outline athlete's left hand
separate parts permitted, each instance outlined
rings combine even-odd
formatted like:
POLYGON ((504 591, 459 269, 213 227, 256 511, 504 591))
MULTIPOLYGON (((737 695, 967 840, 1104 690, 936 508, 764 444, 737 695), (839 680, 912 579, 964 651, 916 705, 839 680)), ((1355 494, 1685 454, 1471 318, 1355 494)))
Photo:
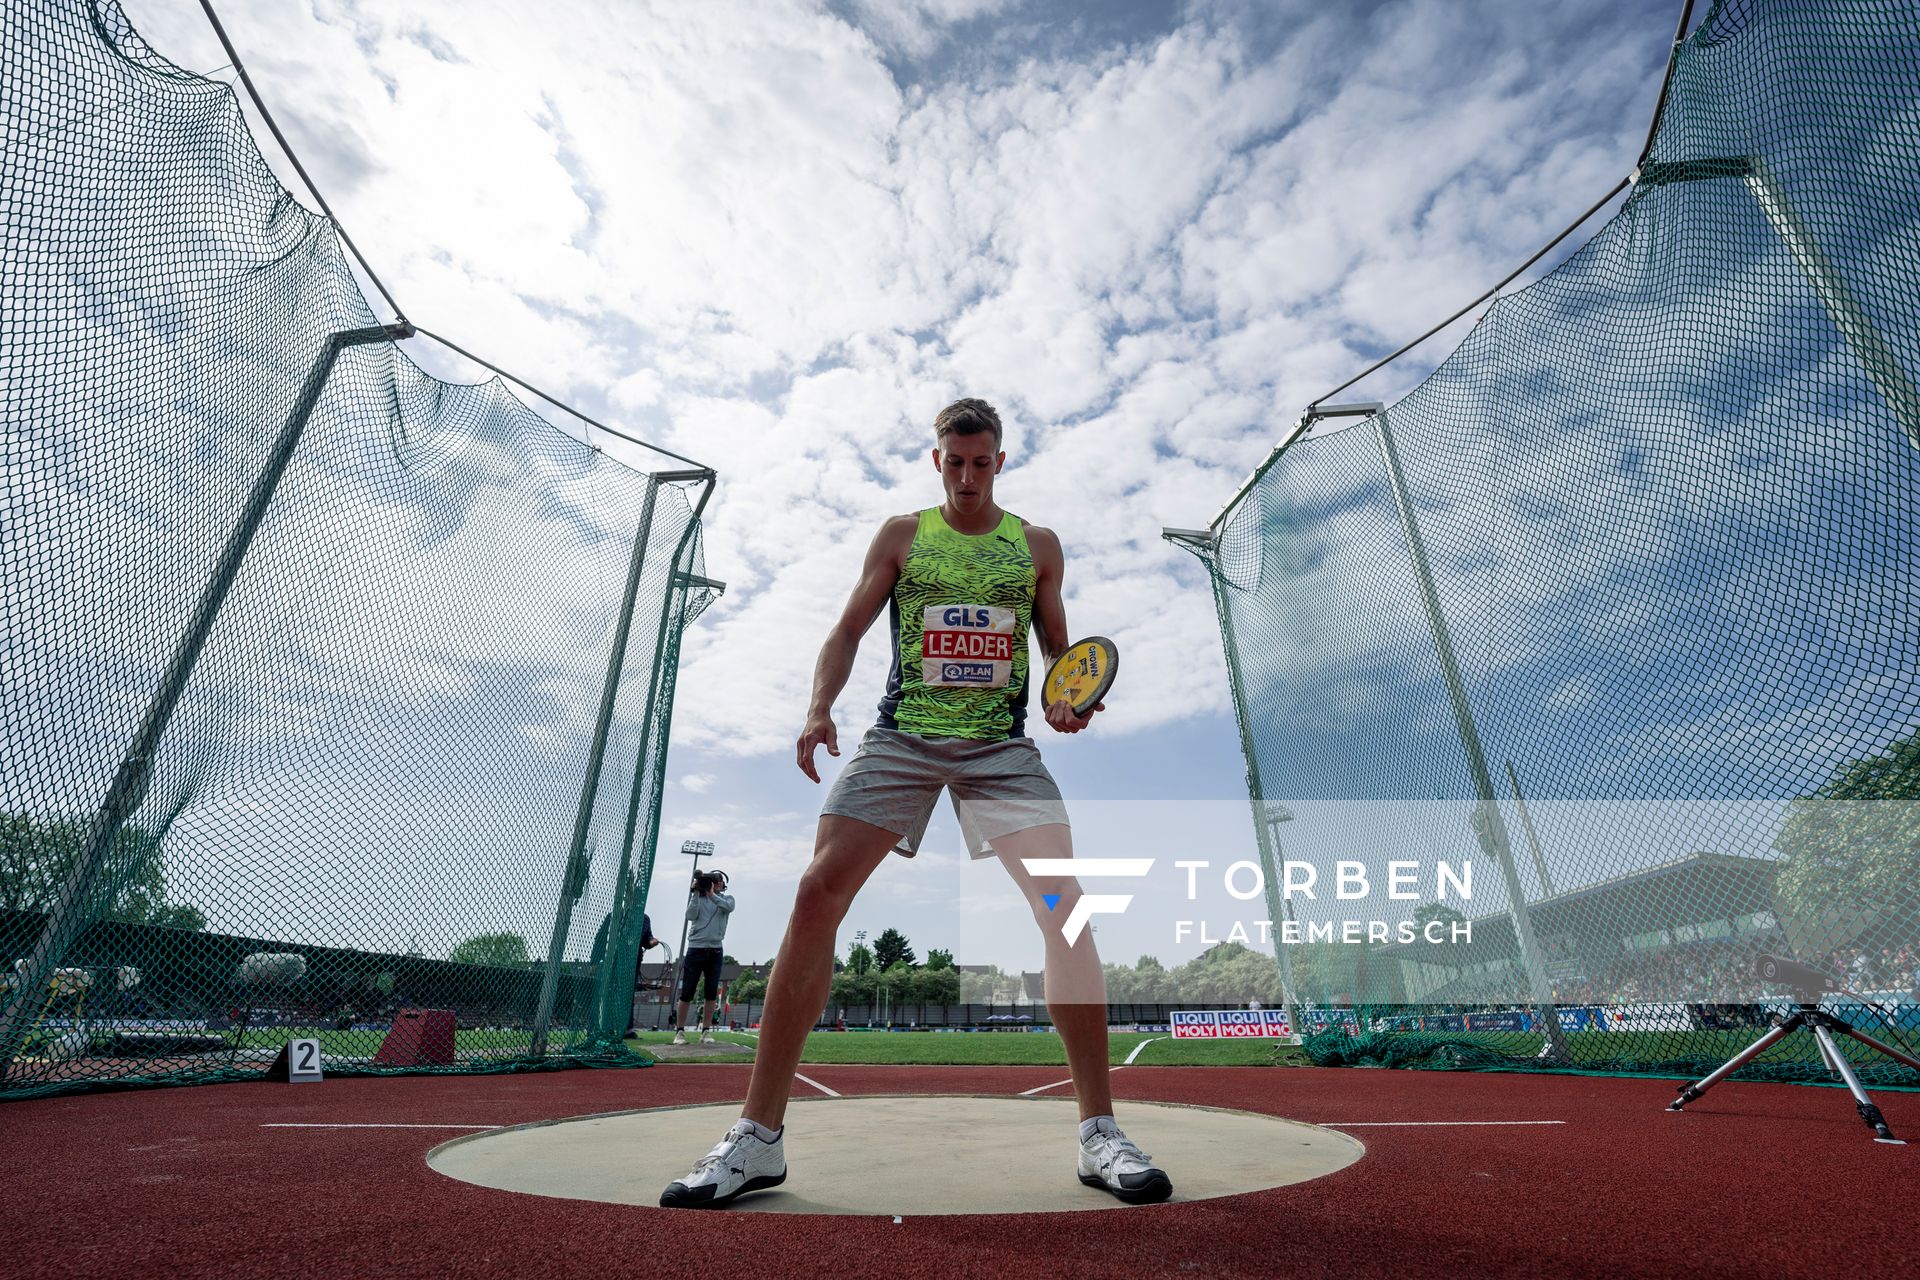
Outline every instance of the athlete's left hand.
POLYGON ((1096 703, 1083 718, 1075 714, 1072 704, 1063 699, 1049 704, 1046 710, 1046 721, 1055 731, 1070 734, 1079 732, 1089 725, 1094 715, 1104 709, 1104 702, 1096 703))

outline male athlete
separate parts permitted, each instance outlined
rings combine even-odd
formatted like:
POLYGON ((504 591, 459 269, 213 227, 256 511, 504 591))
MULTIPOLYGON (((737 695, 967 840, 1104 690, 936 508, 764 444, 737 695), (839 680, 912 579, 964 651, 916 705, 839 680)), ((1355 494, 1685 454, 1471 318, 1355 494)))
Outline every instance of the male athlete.
MULTIPOLYGON (((819 655, 807 720, 797 742, 797 765, 817 783, 816 748, 840 755, 831 707, 849 678, 859 643, 884 605, 888 606, 894 658, 879 718, 828 793, 819 822, 814 859, 799 883, 793 913, 771 976, 754 1069, 742 1117, 685 1178, 666 1187, 662 1207, 718 1208, 747 1192, 784 1183, 783 1119, 803 1043, 828 997, 837 930, 860 887, 893 850, 913 856, 942 788, 948 790, 972 857, 996 857, 1020 887, 1045 937, 1047 1002, 1068 1058, 1080 1112, 1078 1176, 1128 1202, 1157 1202, 1171 1195, 1171 1182, 1118 1128, 1112 1116, 1104 978, 1090 931, 1069 946, 1059 926, 1081 894, 1074 878, 1030 876, 1023 860, 1071 858, 1070 828, 1059 790, 1025 731, 1030 620, 1049 663, 1070 645, 1061 595, 1064 556, 1057 536, 997 507, 992 485, 1005 460, 999 416, 985 401, 963 398, 939 412, 933 458, 946 494, 942 506, 887 520, 870 546, 859 582, 819 655)), ((1058 733, 1079 733, 1101 706, 1080 717, 1064 700, 1045 707, 1045 722, 1058 733)))

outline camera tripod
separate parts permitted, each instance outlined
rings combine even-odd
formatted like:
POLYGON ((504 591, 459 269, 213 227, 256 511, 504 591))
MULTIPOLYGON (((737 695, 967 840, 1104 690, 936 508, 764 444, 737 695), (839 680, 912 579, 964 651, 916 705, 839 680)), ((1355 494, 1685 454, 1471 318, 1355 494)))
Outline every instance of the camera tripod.
POLYGON ((1795 993, 1799 1011, 1779 1021, 1754 1043, 1703 1079, 1681 1086, 1678 1097, 1666 1109, 1670 1112, 1681 1112, 1685 1105, 1701 1097, 1707 1090, 1798 1029, 1807 1029, 1814 1037, 1826 1066, 1843 1080, 1864 1123, 1875 1132, 1875 1142, 1899 1145, 1905 1144, 1892 1133, 1880 1111, 1833 1040, 1834 1033, 1842 1034, 1888 1057, 1920 1071, 1920 1060, 1868 1035, 1838 1017, 1818 1009, 1819 993, 1802 989, 1795 993))

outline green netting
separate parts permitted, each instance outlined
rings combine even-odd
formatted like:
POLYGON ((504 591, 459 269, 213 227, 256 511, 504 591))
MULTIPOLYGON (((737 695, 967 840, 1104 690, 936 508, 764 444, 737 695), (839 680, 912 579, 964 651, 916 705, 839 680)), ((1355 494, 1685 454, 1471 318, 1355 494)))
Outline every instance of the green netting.
MULTIPOLYGON (((1322 421, 1278 450, 1198 548, 1212 571, 1264 856, 1332 869, 1337 859, 1478 862, 1472 902, 1373 902, 1407 920, 1465 920, 1472 940, 1284 945, 1310 1055, 1319 1061, 1694 1073, 1719 1064, 1792 1006, 1794 991, 1759 979, 1755 956, 1779 952, 1837 974, 1852 994, 1825 1006, 1911 1053, 1920 1035, 1920 391, 1920 10, 1908 3, 1720 2, 1676 52, 1670 100, 1633 193, 1615 217, 1561 267, 1488 308, 1461 346, 1412 392, 1379 413, 1322 421)), ((1799 1033, 1747 1069, 1765 1078, 1827 1080, 1814 1040, 1799 1033)), ((1916 1073, 1842 1042, 1868 1082, 1916 1084, 1916 1073)), ((1302 927, 1336 918, 1347 905, 1320 898, 1288 907, 1302 927)))
POLYGON ((290 1036, 317 1037, 330 1072, 430 1067, 463 1072, 622 1059, 640 922, 651 867, 680 633, 709 600, 692 494, 711 484, 711 472, 637 473, 547 422, 496 382, 451 386, 411 364, 366 307, 330 223, 292 200, 260 157, 230 88, 176 68, 142 43, 111 0, 34 0, 5 6, 0 89, 0 395, 4 395, 4 641, 0 643, 0 959, 6 966, 0 1097, 117 1083, 200 1081, 258 1074, 290 1036), (387 1041, 395 1024, 425 1027, 423 1050, 387 1041))

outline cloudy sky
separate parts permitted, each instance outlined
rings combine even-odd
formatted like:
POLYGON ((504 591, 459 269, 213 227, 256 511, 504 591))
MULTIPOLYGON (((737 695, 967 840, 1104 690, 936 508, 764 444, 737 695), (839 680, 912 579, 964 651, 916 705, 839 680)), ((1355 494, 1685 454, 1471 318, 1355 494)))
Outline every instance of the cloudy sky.
MULTIPOLYGON (((1636 160, 1664 67, 1676 6, 1422 2, 1363 5, 1144 3, 1075 6, 987 1, 648 4, 226 1, 219 9, 252 74, 337 215, 413 318, 633 432, 717 467, 722 480, 707 520, 707 569, 729 587, 686 640, 661 845, 712 838, 743 899, 729 949, 746 959, 772 955, 821 796, 791 761, 816 649, 879 519, 937 501, 927 424, 956 395, 988 397, 1009 424, 1002 504, 1063 535, 1071 629, 1115 636, 1125 661, 1109 714, 1078 740, 1041 743, 1072 801, 1110 814, 1138 796, 1217 808, 1222 859, 1250 851, 1240 759, 1205 577, 1158 530, 1205 524, 1305 404, 1500 278, 1619 179, 1636 160)), ((954 902, 1013 905, 1007 890, 938 841, 926 857, 885 867, 847 929, 900 926, 920 945, 1011 964, 1039 954, 970 955, 954 902)), ((234 78, 197 5, 181 0, 128 0, 128 14, 152 44, 185 68, 234 78)), ((849 750, 879 693, 885 637, 875 629, 837 714, 849 750)), ((1473 317, 1352 393, 1387 400, 1406 390, 1457 341, 1473 317)), ((442 377, 472 381, 479 370, 419 339, 409 353, 442 377)), ((667 852, 654 885, 655 920, 672 916, 681 862, 667 852)), ((1170 963, 1200 948, 1159 947, 1170 963)))

